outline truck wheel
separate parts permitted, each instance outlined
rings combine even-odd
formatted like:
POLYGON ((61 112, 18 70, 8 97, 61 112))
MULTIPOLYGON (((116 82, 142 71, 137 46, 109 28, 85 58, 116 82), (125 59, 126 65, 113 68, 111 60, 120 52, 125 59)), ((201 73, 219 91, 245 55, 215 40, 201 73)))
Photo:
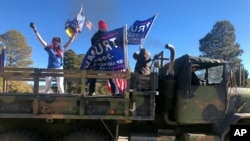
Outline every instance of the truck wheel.
POLYGON ((84 130, 79 130, 81 131, 77 131, 70 134, 66 136, 61 140, 63 141, 109 141, 104 135, 96 131, 84 130))
POLYGON ((13 130, 8 130, 1 133, 0 136, 1 141, 41 141, 43 140, 39 137, 40 136, 36 134, 29 131, 18 129, 19 130, 11 129, 13 130))

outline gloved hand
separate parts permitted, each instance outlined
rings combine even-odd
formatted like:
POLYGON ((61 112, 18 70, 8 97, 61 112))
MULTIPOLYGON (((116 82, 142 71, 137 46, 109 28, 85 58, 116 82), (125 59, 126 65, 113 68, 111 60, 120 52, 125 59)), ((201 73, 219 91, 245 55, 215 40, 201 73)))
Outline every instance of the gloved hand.
POLYGON ((34 23, 32 22, 31 21, 30 26, 34 31, 36 28, 36 27, 34 23))

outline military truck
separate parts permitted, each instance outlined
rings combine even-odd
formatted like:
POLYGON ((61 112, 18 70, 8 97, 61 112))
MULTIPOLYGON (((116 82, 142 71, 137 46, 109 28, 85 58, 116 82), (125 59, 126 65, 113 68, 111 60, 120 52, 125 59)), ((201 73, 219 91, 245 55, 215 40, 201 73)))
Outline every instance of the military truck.
POLYGON ((128 137, 129 141, 216 141, 224 141, 229 140, 229 133, 230 125, 249 123, 250 115, 249 103, 250 99, 250 91, 247 89, 234 87, 233 82, 233 73, 229 74, 227 70, 227 63, 222 60, 212 59, 192 56, 187 54, 175 59, 175 48, 171 45, 167 43, 166 48, 170 50, 170 58, 165 58, 162 51, 154 56, 152 60, 152 73, 149 75, 139 75, 135 73, 127 71, 123 72, 105 71, 71 70, 55 70, 36 68, 1 68, 0 75, 3 79, 3 87, 0 96, 0 137, 1 141, 117 141, 120 136, 128 137), (105 94, 101 95, 89 96, 85 95, 86 81, 89 78, 94 78, 105 81, 110 78, 127 80, 128 87, 124 96, 120 97, 115 97, 105 94), (82 85, 80 94, 46 94, 39 91, 39 86, 46 76, 63 76, 67 82, 78 82, 82 85), (13 80, 20 81, 33 81, 33 93, 12 93, 8 92, 8 82, 13 80), (201 81, 200 85, 191 85, 191 68, 192 64, 198 64, 200 67, 196 73, 201 81))

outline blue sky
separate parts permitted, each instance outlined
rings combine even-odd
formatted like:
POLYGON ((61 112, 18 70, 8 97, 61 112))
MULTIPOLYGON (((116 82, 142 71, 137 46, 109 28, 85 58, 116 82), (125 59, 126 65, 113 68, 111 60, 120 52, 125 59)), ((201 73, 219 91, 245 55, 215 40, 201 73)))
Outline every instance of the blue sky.
MULTIPOLYGON (((158 15, 144 43, 144 47, 150 51, 152 55, 164 50, 164 54, 167 58, 170 52, 164 48, 165 44, 170 43, 174 45, 176 50, 176 58, 185 54, 189 54, 197 56, 200 54, 199 49, 199 39, 203 38, 212 28, 217 21, 224 20, 229 20, 235 28, 236 40, 244 51, 244 53, 241 58, 246 69, 250 72, 250 65, 249 60, 250 52, 249 48, 250 44, 250 21, 249 17, 250 13, 250 0, 242 0, 238 1, 234 0, 1 0, 0 9, 0 35, 12 29, 17 30, 23 34, 27 41, 28 45, 32 47, 32 53, 33 67, 43 68, 47 68, 47 61, 48 57, 42 46, 38 41, 29 26, 29 22, 35 22, 40 33, 47 42, 50 42, 53 36, 60 36, 64 44, 68 39, 64 27, 66 20, 74 18, 78 12, 82 3, 86 18, 92 22, 95 27, 99 20, 104 20, 108 24, 109 30, 124 26, 126 23, 129 27, 135 20, 144 20, 158 13, 158 15)), ((76 41, 70 46, 77 54, 86 53, 90 45, 90 40, 95 30, 90 31, 85 27, 82 32, 77 37, 76 41)), ((135 63, 132 57, 133 52, 138 50, 139 46, 128 46, 128 56, 131 68, 133 68, 135 63)))

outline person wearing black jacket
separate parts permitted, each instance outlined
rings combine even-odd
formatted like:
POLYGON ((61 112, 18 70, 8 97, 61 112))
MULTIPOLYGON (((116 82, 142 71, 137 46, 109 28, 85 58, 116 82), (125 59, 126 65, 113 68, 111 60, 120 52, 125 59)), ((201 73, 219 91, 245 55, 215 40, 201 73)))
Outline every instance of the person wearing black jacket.
MULTIPOLYGON (((91 45, 94 46, 98 43, 100 39, 108 30, 107 24, 103 21, 101 19, 98 23, 99 28, 97 32, 92 36, 91 41, 91 45)), ((89 86, 89 91, 88 95, 95 95, 96 78, 91 78, 88 80, 89 86)), ((109 79, 109 82, 111 86, 112 94, 114 96, 120 96, 119 90, 114 79, 109 79)))

